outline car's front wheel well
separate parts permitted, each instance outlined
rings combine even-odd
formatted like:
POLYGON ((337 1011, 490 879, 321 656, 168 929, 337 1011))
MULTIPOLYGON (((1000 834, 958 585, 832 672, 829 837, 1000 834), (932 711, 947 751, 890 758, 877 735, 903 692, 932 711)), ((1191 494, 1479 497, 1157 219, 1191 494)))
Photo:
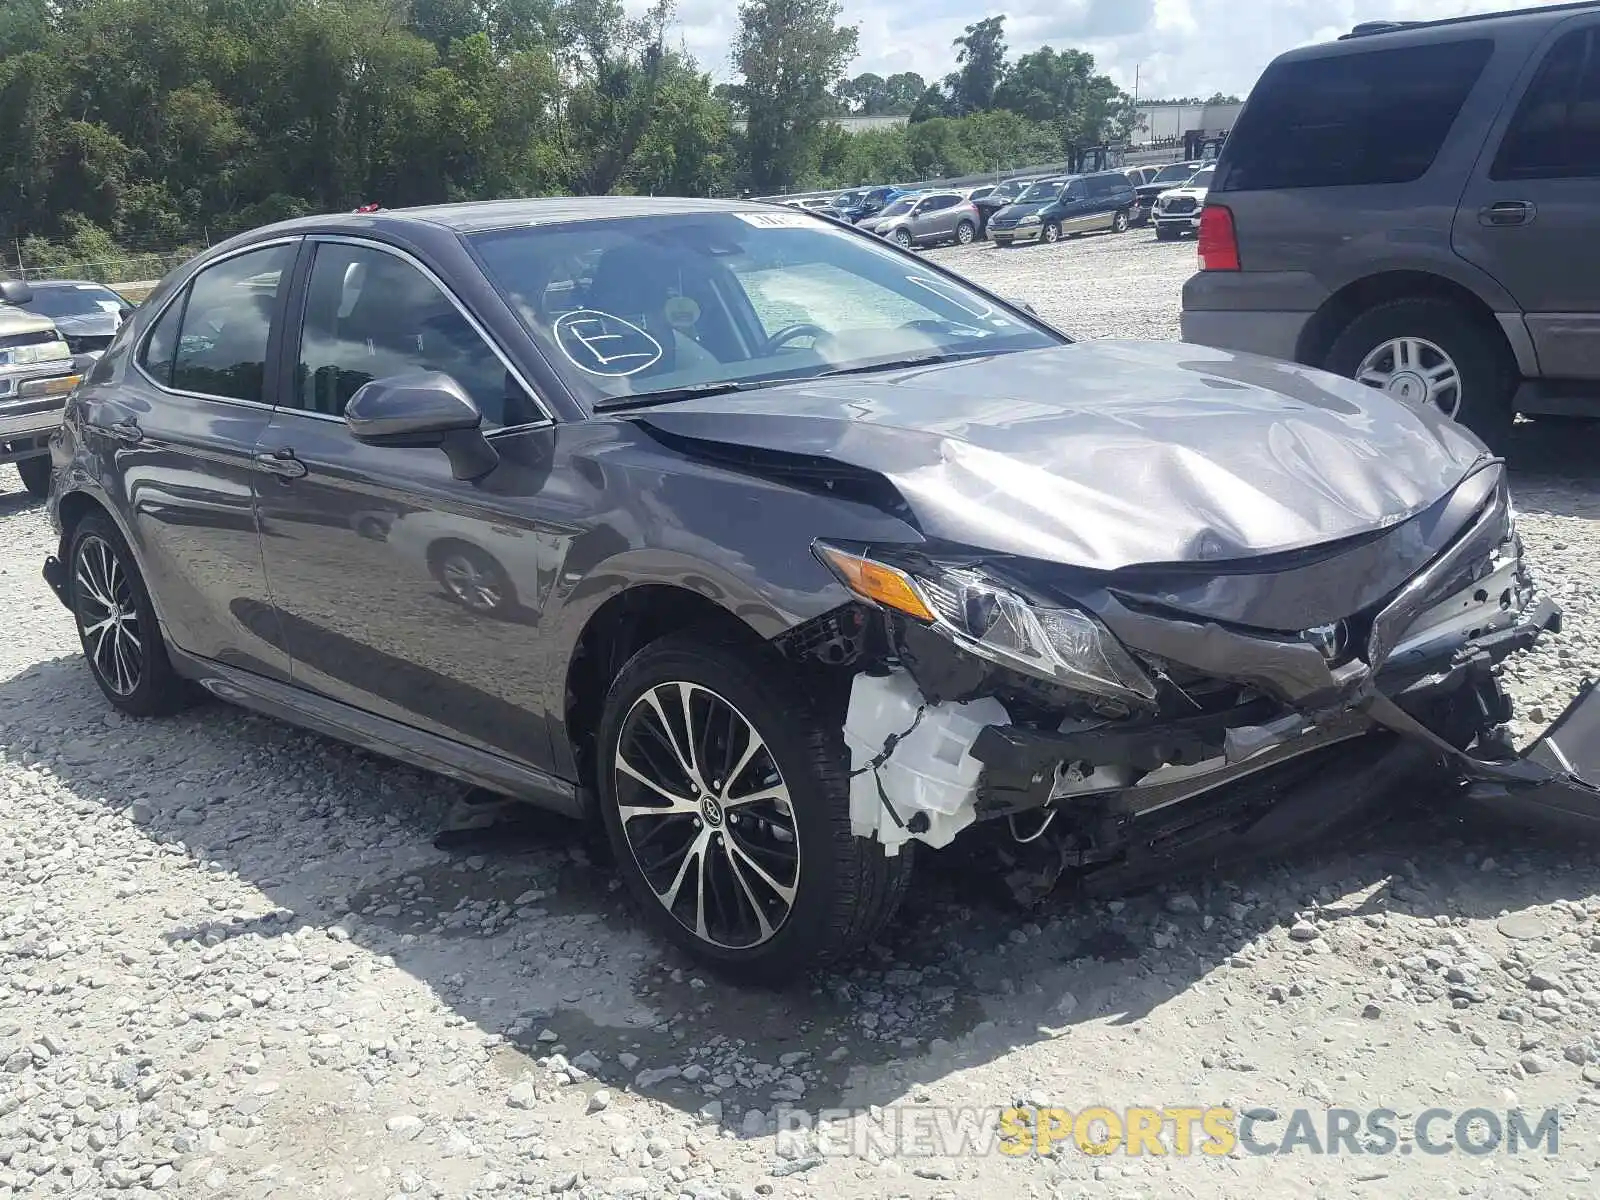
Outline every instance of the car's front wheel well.
POLYGON ((1452 303, 1481 324, 1487 336, 1497 339, 1507 356, 1513 353, 1491 310, 1473 291, 1451 280, 1427 272, 1393 271, 1370 276, 1349 284, 1328 298, 1303 328, 1297 345, 1296 360, 1308 366, 1324 367, 1338 337, 1356 318, 1380 305, 1401 299, 1438 299, 1452 303))
POLYGON ((591 616, 580 637, 567 672, 564 710, 565 726, 580 779, 592 785, 595 778, 595 741, 607 694, 628 661, 643 648, 667 636, 692 630, 702 631, 707 638, 761 647, 766 644, 745 622, 714 601, 694 591, 670 585, 644 585, 630 589, 610 599, 591 616))

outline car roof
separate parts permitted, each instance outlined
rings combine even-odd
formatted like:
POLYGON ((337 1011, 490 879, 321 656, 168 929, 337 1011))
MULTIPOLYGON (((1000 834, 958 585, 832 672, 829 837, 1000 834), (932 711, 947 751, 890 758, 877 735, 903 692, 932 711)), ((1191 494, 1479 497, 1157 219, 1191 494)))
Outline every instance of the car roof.
POLYGON ((363 213, 339 213, 297 218, 253 231, 258 234, 269 230, 277 234, 334 228, 380 231, 386 228, 422 223, 464 234, 517 227, 633 217, 745 212, 769 206, 758 200, 714 200, 672 197, 625 196, 555 197, 468 202, 379 210, 363 213))
POLYGON ((1546 24, 1560 21, 1573 14, 1600 10, 1600 0, 1573 0, 1569 2, 1537 7, 1527 7, 1421 21, 1370 21, 1361 23, 1335 40, 1298 48, 1280 55, 1278 61, 1290 62, 1316 58, 1353 49, 1352 43, 1372 43, 1373 47, 1433 42, 1441 35, 1447 36, 1480 33, 1489 34, 1505 24, 1546 24))
POLYGON ((30 281, 29 285, 34 291, 73 288, 96 288, 106 290, 113 290, 107 285, 98 281, 65 279, 44 280, 30 281))

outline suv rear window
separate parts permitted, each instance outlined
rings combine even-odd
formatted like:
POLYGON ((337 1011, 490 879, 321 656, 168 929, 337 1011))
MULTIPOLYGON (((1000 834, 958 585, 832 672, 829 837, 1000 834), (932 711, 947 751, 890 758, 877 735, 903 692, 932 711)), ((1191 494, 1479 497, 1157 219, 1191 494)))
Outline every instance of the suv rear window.
POLYGON ((1432 164, 1454 120, 1493 51, 1492 39, 1474 39, 1281 62, 1270 67, 1257 85, 1228 142, 1221 191, 1396 184, 1419 179, 1432 164))

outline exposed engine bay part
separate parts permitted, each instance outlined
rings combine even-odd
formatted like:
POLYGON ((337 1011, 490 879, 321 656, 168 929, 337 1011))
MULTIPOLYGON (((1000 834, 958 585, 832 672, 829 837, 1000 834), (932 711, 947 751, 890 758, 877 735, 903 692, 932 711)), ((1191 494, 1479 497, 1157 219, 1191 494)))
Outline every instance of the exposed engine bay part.
POLYGON ((908 673, 898 668, 885 674, 859 674, 853 682, 843 735, 850 752, 850 808, 852 831, 859 837, 875 837, 892 856, 911 837, 937 848, 948 845, 956 835, 976 820, 976 786, 982 766, 969 755, 973 743, 986 726, 1010 724, 1010 717, 1001 703, 992 697, 968 702, 932 703, 926 699, 908 673))

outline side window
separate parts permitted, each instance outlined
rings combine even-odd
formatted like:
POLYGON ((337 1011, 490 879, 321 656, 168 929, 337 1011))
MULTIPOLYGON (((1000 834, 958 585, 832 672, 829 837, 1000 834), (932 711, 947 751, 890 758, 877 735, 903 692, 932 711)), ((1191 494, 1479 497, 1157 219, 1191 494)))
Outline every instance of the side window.
POLYGON ((241 254, 202 270, 190 284, 171 370, 171 386, 179 390, 262 403, 268 343, 278 295, 295 254, 295 245, 281 245, 241 254))
POLYGON ((1277 63, 1262 76, 1228 141, 1228 168, 1219 191, 1399 184, 1418 179, 1431 167, 1451 127, 1493 51, 1493 40, 1475 39, 1332 55, 1277 63))
POLYGON ((1086 199, 1088 195, 1087 187, 1083 180, 1076 180, 1067 186, 1062 195, 1063 200, 1079 200, 1086 199))
POLYGON ((152 329, 146 340, 140 362, 150 377, 163 386, 171 386, 174 361, 178 340, 178 330, 187 298, 187 293, 179 295, 170 303, 152 329))
POLYGON ((541 415, 490 347, 437 286, 410 263, 382 250, 341 243, 318 244, 308 288, 293 399, 294 408, 339 417, 358 388, 371 380, 435 370, 450 375, 476 402, 487 424, 501 426, 533 422, 541 415))
POLYGON ((956 202, 956 197, 947 196, 936 196, 929 199, 926 206, 926 211, 932 212, 945 210, 953 207, 956 202))
POLYGON ((1490 176, 1495 180, 1549 178, 1600 177, 1600 33, 1593 27, 1566 34, 1550 49, 1520 103, 1499 148, 1490 176))
POLYGON ((1107 194, 1110 190, 1109 181, 1106 177, 1100 176, 1088 177, 1084 182, 1089 197, 1098 198, 1107 194))

